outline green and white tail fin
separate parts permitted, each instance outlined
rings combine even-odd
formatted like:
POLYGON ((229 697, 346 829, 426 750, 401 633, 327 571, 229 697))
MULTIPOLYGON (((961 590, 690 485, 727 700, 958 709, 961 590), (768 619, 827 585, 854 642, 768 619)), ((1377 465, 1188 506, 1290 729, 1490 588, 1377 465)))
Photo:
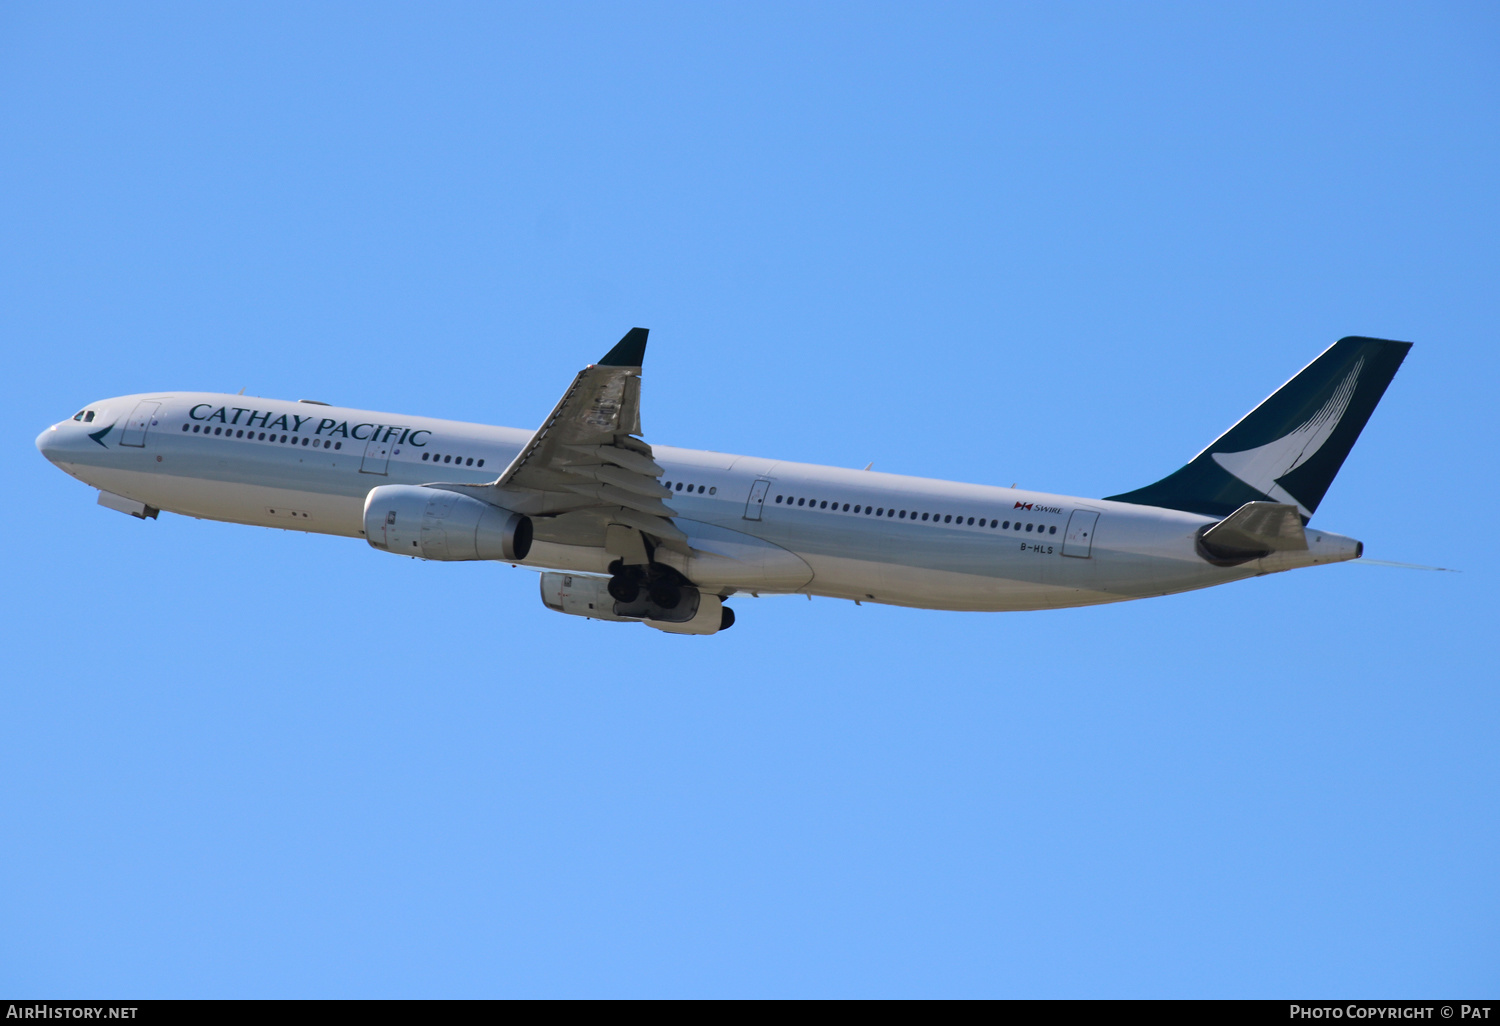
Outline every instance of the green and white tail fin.
POLYGON ((1311 517, 1409 350, 1412 343, 1360 337, 1342 338, 1179 470, 1153 484, 1108 499, 1226 517, 1248 502, 1265 501, 1293 505, 1304 520, 1311 517))

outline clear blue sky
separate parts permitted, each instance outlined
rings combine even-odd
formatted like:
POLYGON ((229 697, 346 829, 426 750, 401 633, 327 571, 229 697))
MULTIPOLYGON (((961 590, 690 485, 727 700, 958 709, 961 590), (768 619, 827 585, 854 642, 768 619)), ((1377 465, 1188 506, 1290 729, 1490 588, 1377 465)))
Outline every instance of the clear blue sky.
POLYGON ((0 9, 0 342, 5 352, 2 464, 10 487, 0 717, 0 992, 43 996, 968 995, 1019 996, 1492 995, 1500 982, 1500 675, 1495 654, 1497 287, 1500 269, 1500 16, 1492 4, 37 5, 0 9), (161 388, 235 391, 535 427, 570 379, 635 324, 651 328, 643 422, 655 442, 1097 496, 1145 484, 1177 466, 1339 336, 1362 333, 1417 343, 1313 523, 1364 539, 1371 557, 1461 567, 1456 575, 1343 564, 1114 607, 1019 614, 952 614, 797 598, 736 599, 737 627, 707 640, 564 617, 542 608, 530 571, 397 560, 352 541, 109 511, 32 448, 37 431, 99 397, 161 388))

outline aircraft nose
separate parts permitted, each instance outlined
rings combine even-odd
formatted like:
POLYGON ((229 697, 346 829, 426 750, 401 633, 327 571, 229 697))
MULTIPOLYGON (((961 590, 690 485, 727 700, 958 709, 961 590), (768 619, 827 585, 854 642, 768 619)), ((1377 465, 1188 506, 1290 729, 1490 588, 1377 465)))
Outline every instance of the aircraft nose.
POLYGON ((57 428, 55 425, 42 431, 37 437, 35 441, 36 446, 42 455, 55 463, 55 457, 60 448, 57 428))

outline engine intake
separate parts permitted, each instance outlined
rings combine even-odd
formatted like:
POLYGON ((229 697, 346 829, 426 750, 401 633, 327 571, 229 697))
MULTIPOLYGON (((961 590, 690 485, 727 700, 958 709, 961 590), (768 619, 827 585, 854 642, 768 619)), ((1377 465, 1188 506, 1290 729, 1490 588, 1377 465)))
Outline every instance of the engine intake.
POLYGON ((434 560, 486 560, 509 561, 524 559, 531 548, 533 530, 530 518, 458 492, 424 486, 387 485, 371 489, 364 505, 364 532, 369 545, 392 553, 434 560))

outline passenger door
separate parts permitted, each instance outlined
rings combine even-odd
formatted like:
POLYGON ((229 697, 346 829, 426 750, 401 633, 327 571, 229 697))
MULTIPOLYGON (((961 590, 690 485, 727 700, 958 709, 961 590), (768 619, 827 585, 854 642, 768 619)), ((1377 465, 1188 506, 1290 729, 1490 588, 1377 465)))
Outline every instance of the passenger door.
POLYGON ((1099 513, 1095 511, 1077 509, 1072 512, 1066 530, 1062 555, 1078 558, 1090 558, 1092 544, 1099 513))
POLYGON ((127 421, 119 445, 133 447, 144 447, 148 430, 155 422, 156 415, 161 405, 159 401, 141 401, 137 405, 127 421))
POLYGON ((768 479, 758 479, 753 484, 742 519, 757 521, 761 520, 764 502, 771 483, 768 479))
POLYGON ((388 474, 388 464, 394 443, 380 440, 382 436, 399 436, 401 429, 381 430, 368 441, 360 468, 361 473, 384 475, 388 474))

